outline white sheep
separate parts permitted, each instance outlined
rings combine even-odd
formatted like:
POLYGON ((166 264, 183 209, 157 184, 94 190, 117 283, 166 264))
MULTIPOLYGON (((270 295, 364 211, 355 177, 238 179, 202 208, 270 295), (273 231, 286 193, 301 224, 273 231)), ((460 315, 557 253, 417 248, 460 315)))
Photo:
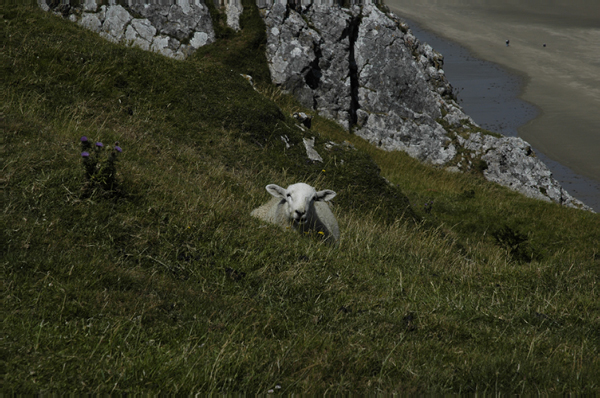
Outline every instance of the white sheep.
POLYGON ((297 183, 290 186, 286 189, 274 184, 267 185, 266 190, 274 197, 267 203, 253 210, 250 215, 285 228, 290 227, 303 232, 309 232, 313 231, 322 236, 329 243, 336 244, 340 237, 338 223, 327 202, 336 196, 336 192, 329 190, 316 191, 312 186, 304 183, 297 183))

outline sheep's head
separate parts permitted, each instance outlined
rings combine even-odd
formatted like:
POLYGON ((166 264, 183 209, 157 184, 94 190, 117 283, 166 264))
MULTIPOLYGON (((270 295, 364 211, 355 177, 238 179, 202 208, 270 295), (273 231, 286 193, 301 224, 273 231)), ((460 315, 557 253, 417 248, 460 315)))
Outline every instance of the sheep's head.
POLYGON ((297 183, 290 186, 286 189, 274 184, 267 185, 266 190, 275 197, 281 198, 285 200, 289 220, 302 225, 307 220, 308 214, 311 210, 315 201, 328 201, 332 199, 336 196, 335 192, 331 190, 316 191, 312 186, 304 183, 297 183))

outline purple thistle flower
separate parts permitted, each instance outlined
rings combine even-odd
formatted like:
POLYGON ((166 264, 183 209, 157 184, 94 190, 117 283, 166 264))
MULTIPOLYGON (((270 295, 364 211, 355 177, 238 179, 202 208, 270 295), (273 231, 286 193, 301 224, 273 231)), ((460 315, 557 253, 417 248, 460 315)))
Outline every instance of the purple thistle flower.
POLYGON ((88 142, 88 138, 86 136, 82 136, 80 140, 82 142, 88 142))
POLYGON ((81 156, 85 158, 89 157, 90 153, 89 155, 89 152, 85 151, 81 153, 81 156))
POLYGON ((103 147, 104 146, 102 142, 96 142, 96 146, 99 147, 103 147))
POLYGON ((115 146, 114 148, 117 152, 121 153, 122 152, 122 148, 119 146, 115 146))

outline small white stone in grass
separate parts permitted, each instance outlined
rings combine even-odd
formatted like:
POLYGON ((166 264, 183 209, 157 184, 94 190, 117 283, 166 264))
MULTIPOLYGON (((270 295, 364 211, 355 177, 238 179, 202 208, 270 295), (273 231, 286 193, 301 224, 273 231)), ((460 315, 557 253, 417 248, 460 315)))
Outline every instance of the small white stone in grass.
POLYGON ((270 394, 274 393, 274 391, 275 390, 271 389, 266 392, 270 394))
POLYGON ((278 389, 276 390, 283 388, 279 385, 277 385, 273 388, 278 389))

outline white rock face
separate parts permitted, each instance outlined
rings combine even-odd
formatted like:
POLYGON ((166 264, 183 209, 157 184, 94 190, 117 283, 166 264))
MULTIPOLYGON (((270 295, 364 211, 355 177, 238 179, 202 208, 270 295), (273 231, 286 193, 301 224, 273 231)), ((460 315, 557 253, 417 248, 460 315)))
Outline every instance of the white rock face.
POLYGON ((393 14, 386 14, 373 5, 345 9, 334 6, 321 7, 314 4, 309 7, 292 8, 276 3, 264 13, 267 36, 267 57, 273 82, 292 94, 305 106, 318 111, 321 115, 337 121, 340 125, 385 150, 401 150, 422 161, 455 172, 477 169, 488 179, 531 197, 577 208, 592 210, 568 194, 552 176, 551 172, 535 155, 528 144, 520 139, 461 132, 468 138, 458 135, 454 129, 466 127, 467 131, 478 127, 473 121, 457 104, 443 70, 443 57, 427 44, 419 42, 393 14))
POLYGON ((349 57, 350 41, 348 33, 355 16, 352 12, 335 7, 322 7, 315 5, 306 11, 312 23, 311 27, 298 12, 291 10, 287 11, 284 5, 276 4, 266 13, 265 22, 267 29, 267 56, 273 82, 280 85, 287 91, 291 93, 306 107, 318 109, 322 115, 335 120, 347 129, 351 124, 351 89, 349 57))
POLYGON ((411 50, 405 45, 403 33, 396 22, 388 17, 375 6, 365 6, 362 10, 362 18, 354 45, 354 55, 356 60, 358 80, 357 100, 361 110, 361 119, 354 133, 387 150, 401 150, 420 160, 436 165, 443 165, 453 159, 457 152, 446 132, 436 120, 441 117, 441 110, 449 107, 430 83, 431 74, 440 75, 436 68, 428 62, 427 52, 433 57, 431 46, 424 47, 425 53, 420 56, 422 64, 416 63, 411 50), (426 73, 429 69, 436 72, 426 73))
MULTIPOLYGON (((355 7, 349 10, 335 7, 321 7, 313 5, 300 13, 276 3, 265 15, 267 30, 267 56, 273 81, 292 93, 305 106, 318 110, 321 115, 335 120, 346 129, 354 127, 354 133, 387 150, 403 150, 418 158, 433 164, 445 164, 456 155, 456 149, 442 127, 435 121, 442 116, 441 108, 459 118, 468 119, 459 108, 445 102, 431 84, 432 79, 414 59, 411 51, 403 41, 404 34, 396 23, 374 6, 355 7)), ((440 82, 442 94, 450 90, 442 74, 428 60, 438 60, 441 56, 428 47, 422 60, 440 82)))
MULTIPOLYGON (((178 0, 177 5, 139 4, 126 8, 120 5, 115 5, 113 0, 108 5, 97 6, 96 0, 84 0, 82 5, 79 9, 71 8, 67 17, 71 20, 113 42, 140 47, 145 50, 150 50, 175 59, 183 59, 191 54, 198 48, 214 42, 215 36, 211 18, 207 7, 198 0, 192 2, 185 0, 178 0), (133 14, 143 16, 135 19, 129 11, 134 11, 133 14)), ((52 11, 43 0, 39 0, 40 7, 46 10, 52 11)))
POLYGON ((468 139, 457 137, 463 147, 473 152, 486 162, 486 168, 483 172, 486 179, 508 187, 529 197, 550 201, 571 207, 581 208, 592 211, 591 209, 575 198, 568 194, 552 176, 551 172, 544 163, 539 160, 528 143, 517 137, 505 137, 499 138, 478 133, 470 135, 468 139))

